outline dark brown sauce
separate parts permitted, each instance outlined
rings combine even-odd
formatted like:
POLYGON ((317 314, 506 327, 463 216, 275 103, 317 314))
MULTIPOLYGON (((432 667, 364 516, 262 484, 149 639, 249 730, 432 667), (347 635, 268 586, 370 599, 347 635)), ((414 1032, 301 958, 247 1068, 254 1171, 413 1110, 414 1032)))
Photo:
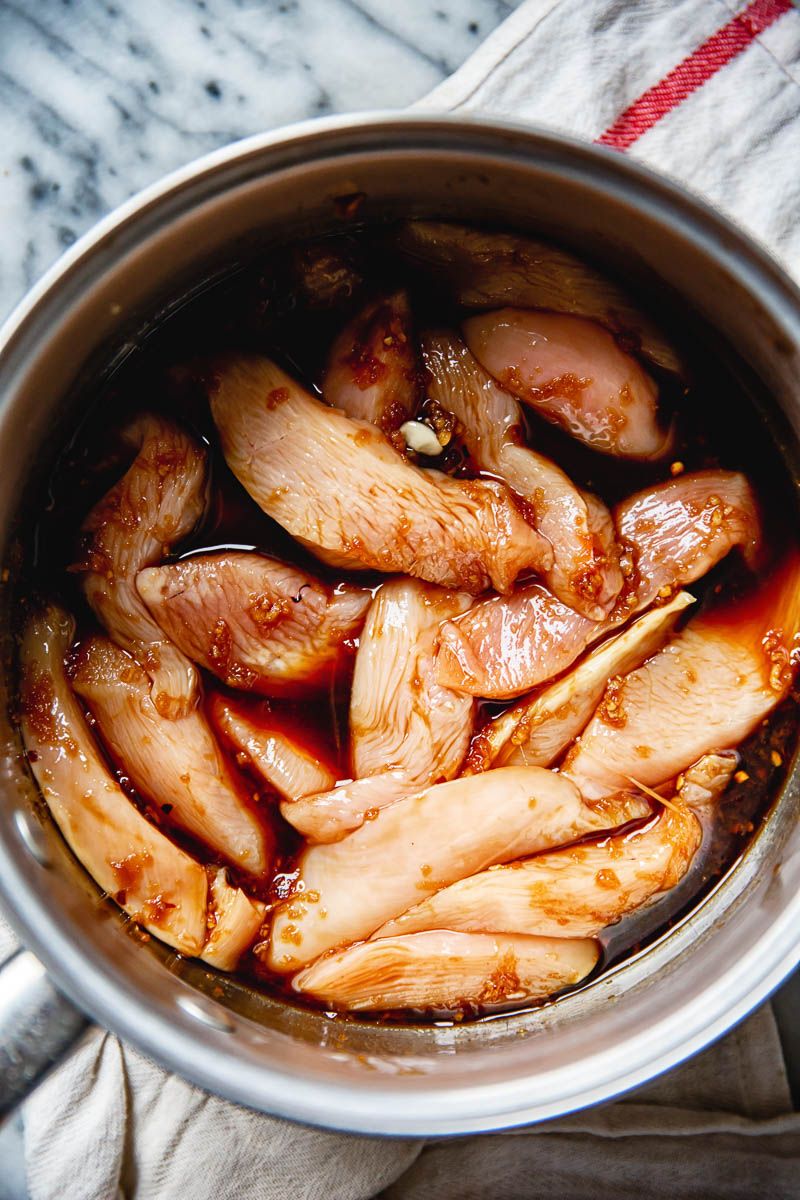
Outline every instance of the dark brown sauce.
MULTIPOLYGON (((211 503, 203 521, 183 544, 174 548, 173 558, 214 550, 251 548, 288 561, 324 579, 376 587, 383 577, 371 572, 342 573, 324 566, 262 512, 229 471, 218 449, 204 390, 204 375, 211 357, 234 349, 266 353, 318 393, 328 347, 347 319, 372 295, 407 286, 418 327, 458 325, 463 314, 437 286, 416 275, 395 255, 390 227, 284 248, 253 267, 238 270, 141 335, 135 349, 96 394, 81 425, 60 456, 47 485, 47 502, 37 510, 28 546, 30 592, 59 596, 77 618, 80 636, 97 627, 73 576, 65 571, 77 553, 77 531, 85 514, 128 467, 116 432, 128 418, 148 407, 174 416, 207 445, 211 464, 211 503)), ((671 464, 680 463, 685 471, 715 467, 745 471, 759 494, 774 559, 795 540, 798 502, 770 429, 749 395, 750 382, 714 346, 700 343, 684 346, 693 373, 687 386, 656 370, 666 419, 677 418, 676 448, 668 461, 652 464, 627 462, 592 452, 524 407, 525 434, 532 447, 556 460, 577 484, 599 494, 610 507, 640 488, 672 478, 671 464)), ((588 982, 664 932, 696 904, 742 854, 781 783, 797 741, 798 696, 794 694, 739 749, 746 781, 731 784, 698 855, 698 868, 661 901, 603 934, 603 960, 588 982)), ((349 776, 347 716, 353 645, 321 689, 313 689, 303 698, 254 699, 203 673, 205 694, 222 693, 264 727, 286 731, 343 779, 349 776)), ((258 884, 240 875, 235 882, 273 904, 290 894, 296 877, 293 866, 301 841, 277 811, 277 797, 224 747, 248 804, 279 832, 280 848, 274 876, 258 884)), ((699 601, 692 613, 743 597, 755 584, 736 552, 690 588, 699 601)), ((209 850, 175 827, 168 814, 147 803, 106 754, 106 760, 132 800, 179 843, 206 862, 215 861, 209 850)), ((250 952, 238 971, 253 984, 300 1004, 288 981, 273 974, 250 952)), ((476 473, 457 437, 442 460, 419 460, 462 477, 476 473)), ((459 1021, 487 1015, 467 1008, 458 1013, 384 1013, 378 1019, 392 1023, 436 1019, 459 1021)), ((479 724, 508 706, 481 702, 479 724)))

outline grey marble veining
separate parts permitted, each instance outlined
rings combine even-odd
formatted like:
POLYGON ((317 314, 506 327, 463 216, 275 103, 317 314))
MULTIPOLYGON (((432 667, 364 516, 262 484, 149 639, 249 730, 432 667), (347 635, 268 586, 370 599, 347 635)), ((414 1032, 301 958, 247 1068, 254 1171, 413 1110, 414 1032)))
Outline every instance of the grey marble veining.
POLYGON ((329 113, 408 105, 453 71, 520 0, 165 0, 0 0, 0 319, 64 249, 110 209, 169 170, 230 141, 289 122, 329 113))

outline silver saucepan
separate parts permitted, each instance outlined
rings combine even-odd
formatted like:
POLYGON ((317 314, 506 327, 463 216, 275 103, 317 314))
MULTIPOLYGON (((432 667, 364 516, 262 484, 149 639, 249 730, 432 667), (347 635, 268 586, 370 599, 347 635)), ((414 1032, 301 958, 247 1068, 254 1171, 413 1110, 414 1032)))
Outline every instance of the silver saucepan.
MULTIPOLYGON (((449 217, 551 236, 609 267, 644 297, 661 297, 680 318, 710 331, 772 400, 764 408, 794 479, 800 408, 800 295, 771 258, 714 212, 672 185, 615 153, 507 124, 441 117, 391 116, 329 119, 245 140, 188 166, 126 203, 72 249, 21 304, 0 333, 0 536, 2 540, 3 686, 13 699, 11 620, 20 587, 18 563, 26 506, 43 502, 46 473, 85 409, 86 383, 119 362, 152 323, 229 266, 287 238, 339 229, 353 205, 340 199, 359 195, 359 221, 419 216, 449 217)), ((464 1133, 519 1125, 597 1103, 643 1082, 702 1048, 763 1001, 800 960, 800 773, 794 764, 766 822, 738 863, 688 916, 644 950, 586 988, 535 1010, 462 1026, 399 1027, 335 1020, 278 1002, 135 935, 72 857, 38 797, 4 700, 0 851, 0 895, 10 922, 73 1003, 172 1071, 224 1097, 284 1117, 344 1130, 407 1135, 464 1133)), ((0 1042, 14 1095, 35 1072, 30 1050, 54 1052, 83 1021, 47 983, 32 955, 22 952, 0 977, 0 1042)))

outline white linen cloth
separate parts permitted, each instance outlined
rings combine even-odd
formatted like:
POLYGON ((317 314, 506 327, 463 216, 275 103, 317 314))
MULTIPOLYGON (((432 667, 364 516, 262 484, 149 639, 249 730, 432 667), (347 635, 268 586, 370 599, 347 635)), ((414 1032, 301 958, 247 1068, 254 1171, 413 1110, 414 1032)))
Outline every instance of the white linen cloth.
MULTIPOLYGON (((720 1042, 654 1083, 615 1103, 513 1133, 436 1141, 374 1139, 315 1131, 241 1109, 171 1077, 104 1030, 90 1029, 67 1061, 51 1074, 24 1106, 28 1182, 32 1200, 263 1200, 291 1196, 293 1200, 360 1200, 381 1195, 387 1200, 509 1198, 576 1200, 631 1197, 794 1200, 800 1192, 800 1116, 793 1114, 774 1020, 768 1004, 720 1042)), ((800 16, 780 0, 756 0, 735 27, 719 34, 744 7, 727 0, 527 0, 460 69, 417 107, 508 116, 596 141, 646 94, 616 142, 628 140, 628 152, 699 192, 765 243, 796 275, 800 275, 800 16)), ((0 917, 0 961, 13 951, 14 939, 0 917)))

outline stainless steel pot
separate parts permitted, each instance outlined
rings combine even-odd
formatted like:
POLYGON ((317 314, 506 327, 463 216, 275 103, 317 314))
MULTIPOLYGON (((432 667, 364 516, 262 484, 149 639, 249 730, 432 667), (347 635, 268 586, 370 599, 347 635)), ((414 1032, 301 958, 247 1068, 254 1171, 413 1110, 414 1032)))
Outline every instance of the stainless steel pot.
MULTIPOLYGON (((795 764, 766 824, 734 870, 669 934, 589 987, 538 1010, 465 1026, 393 1027, 333 1020, 281 1004, 136 936, 75 863, 41 804, 20 754, 18 735, 4 714, 0 847, 0 891, 10 922, 75 1004, 171 1070, 222 1096, 285 1117, 340 1129, 389 1134, 446 1134, 497 1129, 555 1116, 612 1097, 686 1058, 728 1029, 768 995, 800 959, 800 778, 795 764)), ((342 228, 344 207, 336 198, 361 193, 358 220, 430 215, 477 220, 553 236, 605 262, 642 291, 665 296, 684 318, 707 324, 762 382, 785 416, 774 415, 776 434, 794 477, 796 433, 800 424, 800 295, 769 256, 704 205, 618 154, 506 124, 424 116, 372 116, 318 122, 247 140, 193 163, 124 205, 71 250, 20 306, 0 333, 0 532, 5 569, 2 596, 5 630, 15 603, 22 498, 34 491, 81 412, 83 382, 125 354, 146 324, 231 262, 291 236, 342 228)), ((27 987, 17 965, 17 999, 24 1001, 27 987)))

